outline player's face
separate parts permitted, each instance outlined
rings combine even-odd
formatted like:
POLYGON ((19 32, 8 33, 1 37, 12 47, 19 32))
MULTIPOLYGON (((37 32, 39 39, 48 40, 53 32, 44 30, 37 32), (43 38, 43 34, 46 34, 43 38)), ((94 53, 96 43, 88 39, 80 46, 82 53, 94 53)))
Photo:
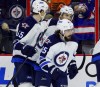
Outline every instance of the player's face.
POLYGON ((79 3, 79 5, 74 6, 74 10, 76 14, 77 13, 84 12, 82 13, 86 12, 86 8, 87 9, 85 5, 82 5, 82 7, 79 3))
POLYGON ((68 29, 70 30, 65 30, 64 33, 65 40, 70 40, 72 35, 74 34, 74 29, 68 29))
POLYGON ((60 18, 61 19, 67 19, 71 21, 73 20, 73 15, 71 14, 63 13, 60 18))

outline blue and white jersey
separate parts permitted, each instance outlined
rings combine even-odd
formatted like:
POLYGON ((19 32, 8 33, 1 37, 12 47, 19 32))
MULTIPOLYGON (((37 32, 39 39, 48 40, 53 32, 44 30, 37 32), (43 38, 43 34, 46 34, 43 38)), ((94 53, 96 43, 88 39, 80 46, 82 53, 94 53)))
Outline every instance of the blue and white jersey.
POLYGON ((48 25, 48 28, 45 34, 48 38, 50 35, 54 34, 54 33, 57 29, 56 24, 57 26, 58 19, 53 18, 47 21, 48 25))
POLYGON ((58 19, 53 19, 53 18, 47 21, 47 23, 48 27, 45 33, 39 42, 39 46, 42 48, 44 43, 48 37, 54 34, 56 30, 57 31, 58 30, 56 26, 58 21, 58 19), (40 43, 41 43, 41 44, 40 45, 40 43))
MULTIPOLYGON (((28 59, 32 61, 36 61, 38 64, 38 61, 40 54, 41 51, 44 43, 48 36, 52 35, 53 34, 54 34, 56 27, 55 29, 56 26, 55 25, 57 24, 57 20, 53 19, 49 20, 49 22, 44 21, 37 23, 35 23, 33 27, 32 26, 29 32, 27 32, 27 34, 25 36, 20 39, 20 36, 16 35, 18 36, 16 37, 18 41, 18 42, 23 43, 27 45, 29 45, 33 47, 36 45, 35 49, 36 48, 37 49, 37 53, 32 56, 33 57, 28 57, 28 59), (44 32, 47 28, 47 30, 44 34, 44 32), (42 33, 43 35, 41 38, 42 33), (54 27, 55 28, 52 27, 53 25, 54 27)), ((14 49, 13 54, 13 56, 19 55, 25 58, 26 58, 26 55, 23 55, 20 50, 18 50, 14 49)), ((31 23, 33 23, 32 20, 31 23)), ((20 28, 20 25, 19 26, 20 28)))
POLYGON ((31 58, 34 59, 35 58, 37 62, 38 64, 39 62, 40 53, 41 53, 44 42, 46 41, 48 37, 54 34, 57 29, 57 27, 56 27, 58 19, 51 19, 47 21, 47 29, 43 36, 39 41, 36 47, 36 49, 39 51, 31 58))
POLYGON ((43 71, 47 72, 50 71, 52 73, 55 68, 59 68, 61 70, 65 72, 67 69, 67 67, 69 63, 72 59, 75 59, 74 55, 76 54, 76 51, 78 47, 78 43, 75 41, 74 40, 66 42, 65 44, 65 42, 61 40, 59 36, 55 34, 52 35, 48 38, 44 44, 42 51, 40 55, 40 67, 41 67, 43 71))
MULTIPOLYGON (((41 22, 37 23, 37 21, 31 16, 28 17, 19 24, 18 28, 18 32, 16 34, 16 38, 14 42, 14 46, 16 46, 16 43, 21 42, 19 43, 24 43, 24 44, 33 46, 34 48, 35 43, 36 45, 37 40, 40 36, 43 31, 44 33, 45 28, 46 30, 45 26, 45 22, 41 22)), ((13 55, 12 62, 20 61, 19 62, 23 59, 24 58, 26 58, 26 55, 23 55, 21 52, 21 50, 18 50, 14 48, 13 51, 13 55), (18 58, 19 56, 20 58, 18 58), (22 59, 20 59, 21 57, 22 59)), ((33 61, 35 61, 34 58, 33 61)))
POLYGON ((94 62, 98 60, 100 60, 100 48, 99 50, 100 46, 100 39, 96 44, 93 50, 92 62, 94 62))

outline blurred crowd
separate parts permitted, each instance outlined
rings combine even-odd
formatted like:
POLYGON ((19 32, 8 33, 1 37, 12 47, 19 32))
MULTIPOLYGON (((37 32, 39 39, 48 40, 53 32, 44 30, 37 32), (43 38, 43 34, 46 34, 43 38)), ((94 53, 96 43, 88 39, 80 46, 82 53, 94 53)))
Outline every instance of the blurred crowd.
MULTIPOLYGON (((64 5, 68 5, 72 7, 74 11, 74 17, 73 15, 74 20, 73 21, 75 29, 76 36, 77 36, 80 42, 80 47, 78 51, 78 53, 83 53, 79 50, 83 49, 86 53, 87 54, 91 54, 92 48, 94 47, 95 41, 95 0, 47 0, 47 2, 49 5, 50 9, 49 9, 47 14, 45 18, 45 20, 47 20, 54 17, 54 18, 58 18, 59 16, 59 12, 60 8, 64 5)), ((0 0, 0 54, 4 53, 7 54, 12 53, 13 45, 13 41, 17 30, 16 29, 18 23, 25 17, 26 17, 25 13, 28 8, 26 8, 26 0, 23 1, 25 2, 21 2, 24 0, 0 0)), ((30 0, 30 4, 31 3, 35 0, 30 0)))
POLYGON ((23 0, 0 0, 0 53, 11 54, 12 52, 13 46, 13 42, 16 32, 16 27, 18 23, 22 20, 23 20, 23 19, 25 16, 26 2, 26 0, 24 0, 24 3, 23 0))

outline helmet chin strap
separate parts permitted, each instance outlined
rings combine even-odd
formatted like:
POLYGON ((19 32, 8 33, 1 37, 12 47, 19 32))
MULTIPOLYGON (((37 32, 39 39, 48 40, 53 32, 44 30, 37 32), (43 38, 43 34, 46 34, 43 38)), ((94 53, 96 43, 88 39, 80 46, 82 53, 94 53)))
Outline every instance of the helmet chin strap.
POLYGON ((63 30, 63 35, 60 31, 60 35, 61 39, 65 41, 64 31, 63 30))

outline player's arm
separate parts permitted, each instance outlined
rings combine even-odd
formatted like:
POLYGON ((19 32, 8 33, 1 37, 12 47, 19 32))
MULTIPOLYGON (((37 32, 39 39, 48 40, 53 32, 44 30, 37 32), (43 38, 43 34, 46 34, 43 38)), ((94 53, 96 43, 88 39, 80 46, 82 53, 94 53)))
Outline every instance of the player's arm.
POLYGON ((68 63, 68 68, 69 78, 72 79, 77 75, 78 71, 76 62, 75 57, 78 46, 78 44, 76 42, 73 46, 73 52, 72 56, 73 58, 69 64, 68 63))
POLYGON ((48 59, 46 58, 48 57, 46 57, 48 53, 50 48, 52 45, 52 43, 50 39, 48 38, 45 42, 43 46, 42 50, 40 54, 40 66, 43 71, 48 73, 49 69, 48 64, 52 62, 48 59))
MULTIPOLYGON (((25 46, 27 43, 31 38, 31 35, 33 38, 35 31, 36 33, 36 29, 35 28, 33 33, 33 31, 34 25, 32 29, 31 28, 29 24, 28 25, 27 21, 24 21, 22 22, 17 26, 18 30, 17 28, 18 31, 16 33, 16 39, 14 41, 14 49, 17 50, 23 50, 21 49, 25 48, 25 46), (30 31, 30 29, 31 29, 31 30, 30 31), (32 32, 32 33, 31 34, 31 32, 32 32)), ((27 47, 27 49, 30 49, 32 47, 27 47)), ((32 49, 33 51, 33 48, 32 49)))

